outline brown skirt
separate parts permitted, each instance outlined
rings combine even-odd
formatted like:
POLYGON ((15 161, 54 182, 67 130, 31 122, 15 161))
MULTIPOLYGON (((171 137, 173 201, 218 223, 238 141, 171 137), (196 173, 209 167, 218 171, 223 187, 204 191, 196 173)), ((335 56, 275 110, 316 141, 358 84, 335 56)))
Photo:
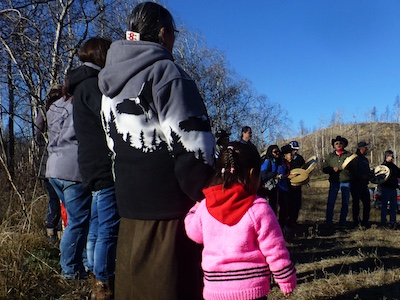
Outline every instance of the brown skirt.
POLYGON ((122 218, 120 223, 116 258, 115 299, 140 300, 173 300, 202 299, 202 276, 200 263, 201 259, 201 247, 190 240, 185 233, 183 220, 138 220, 122 218))

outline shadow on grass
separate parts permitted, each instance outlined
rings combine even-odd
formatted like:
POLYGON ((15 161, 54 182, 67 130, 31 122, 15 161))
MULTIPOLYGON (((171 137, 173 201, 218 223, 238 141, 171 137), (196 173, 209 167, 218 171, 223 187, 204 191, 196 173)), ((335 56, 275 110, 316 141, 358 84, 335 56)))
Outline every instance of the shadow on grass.
POLYGON ((335 274, 337 276, 344 274, 359 273, 365 271, 372 272, 383 268, 387 270, 388 269, 395 269, 400 267, 400 257, 390 257, 377 259, 372 257, 371 258, 367 258, 362 261, 346 264, 337 264, 321 269, 316 269, 306 272, 297 272, 298 280, 298 284, 312 281, 319 278, 325 278, 331 274, 335 274))
POLYGON ((350 299, 371 300, 400 300, 400 280, 391 284, 387 284, 382 286, 377 286, 366 288, 361 288, 357 290, 348 292, 343 295, 337 296, 329 299, 336 300, 346 300, 350 299))
POLYGON ((291 258, 294 263, 298 265, 325 261, 326 262, 316 266, 314 269, 306 272, 298 273, 298 283, 310 282, 319 278, 326 278, 333 274, 337 276, 344 274, 359 273, 365 271, 371 272, 381 269, 391 269, 400 268, 400 249, 388 246, 368 246, 360 247, 348 241, 348 234, 353 230, 350 226, 345 228, 333 227, 327 227, 324 223, 306 222, 299 225, 296 231, 296 235, 288 240, 288 248, 291 254, 291 258), (355 258, 356 261, 345 263, 339 259, 344 257, 355 258))

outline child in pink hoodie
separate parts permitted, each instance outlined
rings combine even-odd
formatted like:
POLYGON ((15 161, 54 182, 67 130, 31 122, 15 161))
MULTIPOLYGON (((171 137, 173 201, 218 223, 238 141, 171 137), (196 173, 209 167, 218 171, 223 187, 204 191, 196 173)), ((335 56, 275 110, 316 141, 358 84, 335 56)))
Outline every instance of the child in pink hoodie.
POLYGON ((203 295, 206 300, 242 300, 265 299, 270 289, 270 276, 273 275, 284 295, 290 295, 296 286, 296 273, 294 265, 291 261, 279 224, 273 211, 264 198, 257 197, 256 193, 260 183, 260 175, 261 159, 255 148, 238 142, 231 142, 219 157, 216 172, 208 187, 203 190, 206 198, 191 208, 185 219, 185 226, 188 237, 197 243, 204 244, 202 256, 202 267, 204 274, 204 288, 203 295))

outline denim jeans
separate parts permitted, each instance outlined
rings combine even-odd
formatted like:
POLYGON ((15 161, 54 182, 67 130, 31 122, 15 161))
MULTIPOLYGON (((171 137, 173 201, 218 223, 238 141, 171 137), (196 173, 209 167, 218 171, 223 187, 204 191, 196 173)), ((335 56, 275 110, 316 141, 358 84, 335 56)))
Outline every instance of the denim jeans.
POLYGON ((61 213, 60 200, 56 192, 51 184, 48 179, 44 179, 44 184, 48 194, 48 207, 46 219, 46 228, 50 228, 57 229, 57 231, 61 231, 61 225, 60 221, 61 217, 61 213))
POLYGON ((103 282, 114 276, 115 270, 116 251, 119 222, 120 218, 118 212, 115 196, 115 192, 114 187, 111 187, 92 192, 92 199, 90 225, 87 244, 88 270, 94 273, 96 279, 103 281, 103 282))
POLYGON ((64 205, 67 212, 68 222, 61 239, 60 246, 61 257, 60 258, 60 262, 62 269, 62 276, 67 279, 72 278, 80 278, 85 276, 86 274, 84 263, 85 257, 87 238, 89 227, 90 214, 91 196, 90 191, 82 185, 82 183, 59 179, 49 178, 50 182, 54 188, 64 205))
POLYGON ((387 204, 389 201, 390 213, 390 221, 391 225, 396 223, 397 203, 397 192, 395 188, 391 188, 383 187, 382 185, 382 194, 381 200, 382 198, 381 211, 381 224, 384 225, 387 223, 387 204))
POLYGON ((333 224, 333 218, 334 208, 339 189, 341 190, 342 202, 341 210, 340 215, 340 224, 345 225, 348 212, 348 208, 350 196, 350 184, 349 180, 344 182, 330 182, 326 215, 326 222, 329 226, 333 224))

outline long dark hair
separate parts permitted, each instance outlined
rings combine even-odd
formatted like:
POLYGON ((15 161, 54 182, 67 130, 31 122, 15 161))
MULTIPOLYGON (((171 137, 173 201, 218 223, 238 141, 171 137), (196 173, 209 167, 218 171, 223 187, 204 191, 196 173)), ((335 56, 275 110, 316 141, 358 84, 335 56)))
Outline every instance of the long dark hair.
POLYGON ((109 49, 111 44, 111 40, 101 37, 93 37, 86 41, 82 46, 79 51, 78 56, 81 62, 90 62, 102 68, 105 66, 106 57, 108 49, 109 49))
POLYGON ((254 175, 259 175, 261 166, 261 158, 256 148, 246 144, 238 142, 230 142, 218 158, 217 165, 215 173, 208 186, 212 186, 222 184, 224 188, 229 188, 235 183, 242 183, 248 191, 251 184, 250 179, 250 170, 253 168, 254 175))
POLYGON ((169 11, 160 5, 156 3, 152 2, 144 2, 137 5, 134 9, 130 17, 129 22, 129 30, 140 33, 140 39, 144 41, 148 41, 157 43, 162 44, 162 40, 159 34, 161 28, 164 27, 169 31, 173 31, 175 27, 175 24, 172 16, 169 11))
POLYGON ((275 158, 272 153, 276 148, 279 152, 280 150, 278 146, 279 145, 271 145, 267 148, 266 157, 269 159, 275 158))

